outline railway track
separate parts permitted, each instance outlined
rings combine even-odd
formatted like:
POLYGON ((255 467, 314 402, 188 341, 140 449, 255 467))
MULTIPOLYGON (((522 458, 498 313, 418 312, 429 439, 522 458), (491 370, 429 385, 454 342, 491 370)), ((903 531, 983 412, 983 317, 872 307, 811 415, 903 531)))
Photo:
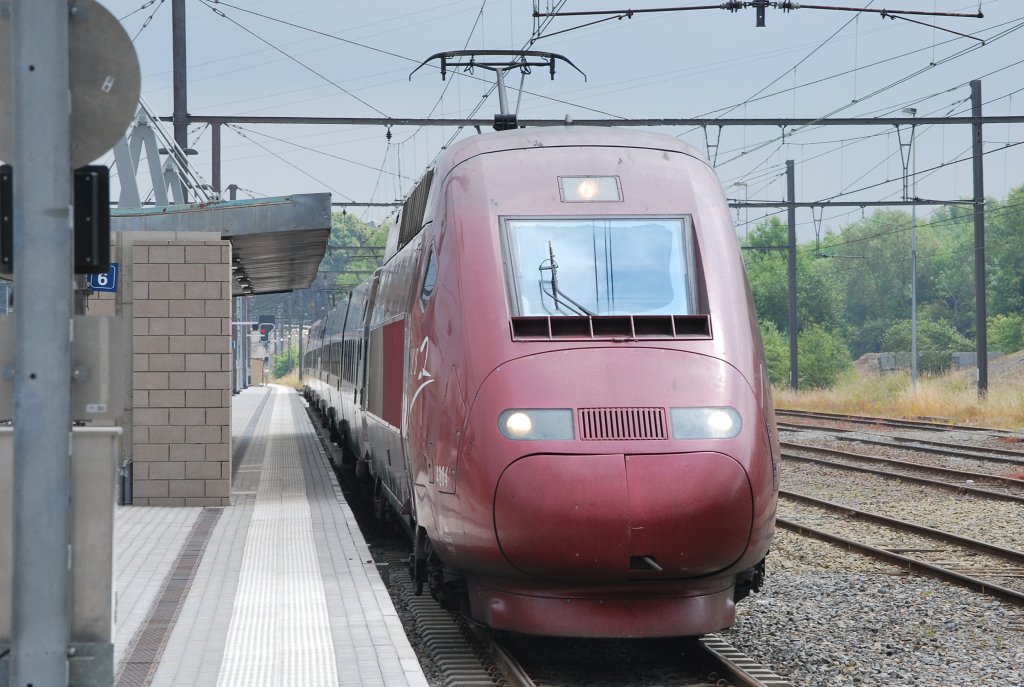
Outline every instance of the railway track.
POLYGON ((995 499, 1024 502, 1024 481, 995 475, 924 465, 918 463, 790 442, 781 442, 784 460, 809 462, 840 469, 873 474, 892 479, 898 479, 995 499), (990 488, 981 488, 979 484, 985 484, 990 488))
POLYGON ((782 430, 801 432, 832 432, 836 434, 835 441, 867 444, 911 450, 923 453, 961 458, 968 458, 996 463, 1016 464, 1024 467, 1024 450, 939 441, 928 439, 827 426, 798 424, 779 422, 778 427, 782 430))
POLYGON ((883 447, 897 451, 936 456, 947 461, 990 466, 990 469, 1019 470, 1024 474, 1024 452, 1008 451, 939 442, 934 442, 904 437, 879 435, 878 439, 872 438, 864 433, 858 432, 853 436, 839 435, 829 440, 842 444, 858 444, 883 447))
POLYGON ((1024 464, 1024 451, 994 447, 981 447, 909 437, 895 436, 887 436, 888 441, 857 438, 852 440, 883 445, 899 446, 917 451, 942 455, 964 456, 994 462, 1000 462, 1024 464))
POLYGON ((1024 552, 1011 549, 898 519, 864 511, 797 493, 780 490, 780 499, 790 516, 776 519, 780 526, 806 536, 825 541, 862 553, 909 570, 933 576, 1024 607, 1024 552))
POLYGON ((511 687, 574 687, 581 684, 590 687, 641 687, 645 685, 670 685, 684 687, 789 687, 791 683, 743 654, 715 634, 699 638, 669 638, 658 640, 590 640, 530 637, 511 635, 491 640, 492 651, 501 655, 505 664, 513 663, 515 667, 506 673, 511 687))
POLYGON ((1021 437, 1018 432, 996 428, 976 427, 942 422, 938 419, 930 420, 913 420, 893 419, 881 417, 852 415, 785 409, 776 409, 776 416, 800 419, 825 420, 861 425, 921 430, 944 431, 955 430, 959 431, 980 433, 1002 438, 1016 439, 1021 437))
POLYGON ((382 566, 395 602, 410 614, 405 623, 412 626, 418 652, 426 656, 436 684, 464 687, 571 687, 582 685, 589 687, 638 687, 669 684, 682 687, 791 687, 791 683, 745 655, 717 636, 652 640, 602 640, 535 637, 493 632, 455 613, 443 610, 430 597, 413 595, 405 561, 393 559, 382 566))

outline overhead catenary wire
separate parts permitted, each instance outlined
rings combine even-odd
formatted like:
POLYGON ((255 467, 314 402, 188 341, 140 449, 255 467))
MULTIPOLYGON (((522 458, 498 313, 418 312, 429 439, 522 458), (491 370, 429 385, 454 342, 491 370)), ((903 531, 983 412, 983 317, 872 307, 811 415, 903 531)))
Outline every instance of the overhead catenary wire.
POLYGON ((228 127, 238 135, 250 141, 255 145, 282 162, 296 170, 346 200, 355 203, 355 201, 326 182, 318 178, 282 156, 266 147, 266 146, 247 135, 246 131, 242 130, 236 125, 228 125, 228 127))
POLYGON ((145 19, 141 26, 132 38, 131 41, 133 43, 137 40, 139 36, 150 24, 156 14, 163 5, 166 0, 150 0, 142 5, 142 6, 119 20, 121 22, 138 12, 143 10, 151 6, 156 2, 159 2, 151 14, 145 19))
MULTIPOLYGON (((811 125, 804 125, 799 127, 795 127, 788 132, 783 131, 781 135, 758 144, 747 150, 740 152, 740 154, 728 159, 723 165, 731 162, 735 162, 751 152, 758 150, 772 143, 779 143, 774 150, 768 155, 769 160, 778 150, 787 135, 791 137, 795 134, 809 128, 811 125)), ((882 88, 875 91, 874 95, 882 91, 893 87, 905 81, 909 77, 904 77, 882 88)), ((1000 34, 997 38, 1004 37, 1024 26, 1024 23, 1017 23, 1014 27, 1000 34)), ((825 118, 830 117, 846 107, 842 107, 829 113, 825 118)), ((954 55, 945 59, 944 61, 955 58, 958 55, 954 55)), ((971 50, 961 51, 960 55, 971 50)), ((759 165, 752 168, 757 169, 759 165)), ((739 179, 743 179, 742 175, 739 179)))
MULTIPOLYGON (((385 172, 382 168, 370 165, 338 155, 331 153, 319 148, 314 148, 298 144, 291 140, 279 138, 263 132, 258 132, 254 130, 235 124, 231 126, 237 130, 264 137, 264 138, 288 145, 298 149, 339 160, 350 164, 368 169, 377 172, 385 172)), ((400 176, 400 178, 407 180, 413 180, 408 177, 400 176)))
MULTIPOLYGON (((798 138, 794 133, 787 130, 786 133, 786 142, 792 145, 797 145, 799 140, 801 140, 799 136, 798 138)), ((417 151, 422 151, 422 143, 418 143, 420 144, 417 144, 417 151)), ((726 150, 724 145, 720 154, 724 159, 724 154, 726 150)), ((405 156, 403 161, 406 161, 412 157, 408 154, 405 156)), ((757 170, 757 174, 760 175, 764 173, 760 168, 757 170)), ((227 4, 229 3, 224 3, 220 5, 223 6, 231 6, 227 4)), ((380 166, 376 168, 379 169, 383 168, 383 166, 380 166)), ((769 146, 769 148, 775 148, 775 146, 769 146)), ((744 162, 752 162, 752 160, 748 160, 744 162)), ((479 107, 478 109, 477 107, 475 111, 479 111, 479 107)), ((773 150, 772 152, 773 154, 777 151, 773 150)), ((790 72, 793 70, 791 69, 786 72, 790 72)), ((764 152, 768 152, 767 148, 764 152)), ((412 151, 407 151, 405 152, 409 153, 412 151)), ((520 89, 520 92, 522 92, 522 89, 520 89)), ((571 98, 567 99, 571 101, 571 98)), ((244 7, 243 10, 241 11, 244 11, 244 7)), ((347 82, 346 85, 348 85, 347 82)), ((221 3, 216 3, 219 4, 221 3)), ((447 102, 446 105, 447 107, 447 102)), ((571 104, 573 103, 568 103, 571 104)), ((449 141, 451 140, 450 138, 449 141)), ((379 171, 378 174, 379 176, 379 171)))
POLYGON ((387 114, 328 77, 282 49, 232 18, 205 0, 198 1, 218 15, 222 17, 255 38, 315 75, 334 87, 382 116, 387 117, 387 114))

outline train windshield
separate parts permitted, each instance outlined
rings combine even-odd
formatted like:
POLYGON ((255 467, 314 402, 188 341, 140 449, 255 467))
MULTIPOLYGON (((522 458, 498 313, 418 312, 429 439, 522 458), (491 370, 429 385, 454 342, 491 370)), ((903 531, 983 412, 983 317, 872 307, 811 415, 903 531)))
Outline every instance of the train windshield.
POLYGON ((645 315, 688 315, 697 312, 693 231, 688 218, 681 218, 507 219, 504 224, 504 245, 507 274, 514 316, 645 315))

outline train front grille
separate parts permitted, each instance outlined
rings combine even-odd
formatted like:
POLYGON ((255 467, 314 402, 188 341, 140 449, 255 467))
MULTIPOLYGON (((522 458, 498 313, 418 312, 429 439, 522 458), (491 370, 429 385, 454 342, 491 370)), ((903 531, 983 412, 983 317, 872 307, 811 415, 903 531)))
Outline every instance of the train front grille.
POLYGON ((665 408, 582 408, 577 410, 581 440, 664 440, 668 438, 665 408))

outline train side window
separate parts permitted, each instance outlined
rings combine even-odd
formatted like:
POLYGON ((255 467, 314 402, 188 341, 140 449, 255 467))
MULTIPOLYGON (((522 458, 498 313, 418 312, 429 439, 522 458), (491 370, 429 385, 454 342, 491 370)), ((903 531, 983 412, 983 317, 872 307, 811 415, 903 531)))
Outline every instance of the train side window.
POLYGON ((437 270, 436 257, 432 248, 427 260, 427 264, 422 285, 420 297, 421 303, 425 306, 427 302, 430 298, 436 286, 437 270))

